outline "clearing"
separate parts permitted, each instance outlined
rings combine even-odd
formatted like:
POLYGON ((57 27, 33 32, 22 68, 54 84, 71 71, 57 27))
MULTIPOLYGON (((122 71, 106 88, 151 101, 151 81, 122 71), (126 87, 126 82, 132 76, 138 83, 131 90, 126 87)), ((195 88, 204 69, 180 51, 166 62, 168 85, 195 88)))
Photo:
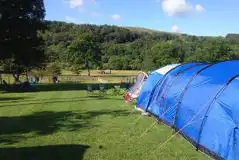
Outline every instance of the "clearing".
POLYGON ((0 160, 7 160, 20 159, 29 160, 33 158, 38 160, 78 160, 82 159, 87 160, 120 160, 124 159, 131 160, 154 160, 158 159, 163 160, 203 160, 209 159, 204 154, 195 151, 193 147, 180 136, 176 137, 161 149, 157 147, 172 135, 172 130, 162 124, 156 125, 144 136, 140 138, 140 135, 152 125, 156 121, 152 118, 148 117, 143 117, 131 106, 124 103, 121 96, 112 96, 103 98, 95 97, 87 97, 86 91, 80 90, 61 90, 59 88, 55 91, 47 92, 25 93, 0 93, 0 160))

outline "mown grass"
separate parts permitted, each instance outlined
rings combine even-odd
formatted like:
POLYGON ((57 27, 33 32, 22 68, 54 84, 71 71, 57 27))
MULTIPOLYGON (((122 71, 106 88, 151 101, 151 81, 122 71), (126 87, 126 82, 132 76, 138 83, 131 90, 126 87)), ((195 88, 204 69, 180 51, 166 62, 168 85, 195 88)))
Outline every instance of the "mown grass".
MULTIPOLYGON (((139 71, 135 70, 111 70, 111 74, 109 75, 113 76, 111 75, 115 76, 113 75, 117 76, 118 74, 118 76, 133 75, 137 75, 139 71)), ((91 76, 107 76, 110 74, 100 74, 100 72, 99 74, 100 70, 90 70, 91 76)), ((61 71, 62 75, 74 75, 74 73, 70 71, 64 70, 61 71)), ((86 70, 81 70, 80 73, 80 75, 84 75, 86 76, 88 75, 88 71, 86 70)))
POLYGON ((177 136, 164 147, 160 149, 157 147, 172 135, 172 130, 163 125, 156 125, 140 138, 140 135, 156 121, 152 118, 148 117, 143 117, 130 106, 125 104, 120 96, 108 96, 103 98, 95 97, 88 97, 85 91, 72 90, 64 91, 59 89, 58 91, 39 92, 31 93, 0 93, 0 160, 28 160, 32 159, 36 160, 78 160, 82 159, 87 160, 120 160, 124 159, 131 160, 154 160, 158 159, 167 160, 203 160, 208 158, 195 150, 192 146, 181 137, 177 136))
MULTIPOLYGON (((71 82, 90 83, 95 83, 95 78, 99 78, 98 79, 97 81, 102 82, 100 81, 105 81, 108 83, 119 83, 123 81, 127 81, 129 77, 135 77, 138 73, 140 71, 124 70, 113 70, 112 69, 111 74, 99 74, 100 70, 91 70, 91 75, 92 79, 88 78, 87 80, 83 80, 81 79, 85 77, 87 78, 88 77, 88 73, 87 70, 81 70, 80 74, 78 76, 74 73, 70 71, 66 70, 62 70, 61 73, 61 75, 59 77, 61 81, 62 82, 66 83, 67 82, 71 82), (66 79, 70 78, 68 77, 74 77, 73 80, 71 80, 67 81, 66 79)), ((2 74, 0 78, 0 85, 1 83, 1 79, 6 81, 9 84, 13 84, 15 81, 12 75, 10 74, 2 74)), ((52 81, 52 76, 50 75, 46 75, 42 77, 40 77, 40 82, 43 83, 51 83, 52 81)), ((21 81, 25 81, 26 80, 26 76, 25 75, 21 75, 20 78, 21 81)))

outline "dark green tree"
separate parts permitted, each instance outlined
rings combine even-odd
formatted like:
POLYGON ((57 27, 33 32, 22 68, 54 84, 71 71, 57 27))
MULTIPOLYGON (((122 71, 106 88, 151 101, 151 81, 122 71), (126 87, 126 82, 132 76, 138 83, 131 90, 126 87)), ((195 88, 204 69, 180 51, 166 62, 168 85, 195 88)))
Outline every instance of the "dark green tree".
POLYGON ((41 36, 46 42, 46 50, 45 52, 48 63, 52 62, 56 62, 60 63, 62 68, 76 72, 81 69, 96 69, 100 68, 107 69, 148 70, 155 69, 168 64, 175 63, 182 63, 192 61, 201 61, 216 62, 221 60, 232 59, 239 57, 239 43, 231 39, 234 37, 235 40, 235 34, 224 37, 215 37, 193 36, 182 34, 175 34, 163 32, 158 32, 151 30, 136 28, 126 28, 114 26, 104 25, 99 26, 86 24, 84 25, 68 24, 64 22, 51 21, 47 21, 48 29, 46 32, 41 32, 41 36))
POLYGON ((0 64, 3 70, 7 72, 11 72, 14 77, 16 81, 19 81, 19 75, 23 72, 28 70, 32 68, 40 66, 44 59, 44 49, 42 45, 42 40, 38 36, 38 31, 44 29, 45 25, 44 18, 45 14, 45 10, 43 0, 1 0, 0 3, 0 50, 0 64), (12 65, 3 65, 9 62, 10 60, 12 65))
POLYGON ((88 76, 90 76, 90 68, 94 66, 98 66, 100 65, 101 55, 100 57, 101 52, 99 43, 96 40, 94 36, 89 34, 85 34, 73 41, 72 41, 71 45, 68 46, 69 54, 67 58, 68 62, 70 62, 71 67, 76 68, 78 66, 82 66, 82 68, 87 68, 88 72, 88 76))

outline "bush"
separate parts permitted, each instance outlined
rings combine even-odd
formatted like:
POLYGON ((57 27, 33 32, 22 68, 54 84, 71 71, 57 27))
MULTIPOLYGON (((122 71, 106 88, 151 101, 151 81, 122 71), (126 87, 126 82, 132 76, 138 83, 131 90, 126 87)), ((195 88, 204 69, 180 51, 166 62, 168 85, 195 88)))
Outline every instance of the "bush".
POLYGON ((81 67, 79 66, 73 66, 69 68, 70 70, 71 71, 76 74, 79 75, 81 75, 79 74, 83 71, 81 71, 81 67))
POLYGON ((47 76, 47 74, 45 70, 41 69, 37 70, 32 70, 32 72, 34 76, 42 78, 42 77, 47 76))
POLYGON ((125 95, 124 94, 126 91, 126 89, 118 88, 114 88, 107 90, 107 95, 117 96, 121 95, 125 95))
POLYGON ((61 69, 60 65, 59 65, 56 63, 51 63, 47 65, 46 69, 46 73, 52 75, 57 74, 55 75, 60 75, 61 73, 61 69))

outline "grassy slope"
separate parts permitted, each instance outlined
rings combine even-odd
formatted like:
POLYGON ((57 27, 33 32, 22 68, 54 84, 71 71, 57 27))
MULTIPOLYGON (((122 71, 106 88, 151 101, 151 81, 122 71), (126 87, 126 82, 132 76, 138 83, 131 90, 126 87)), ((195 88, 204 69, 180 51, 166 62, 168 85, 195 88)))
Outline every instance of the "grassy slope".
POLYGON ((202 154, 198 152, 182 138, 178 136, 168 143, 165 147, 160 150, 156 148, 169 137, 172 135, 171 130, 163 125, 155 125, 143 138, 138 137, 155 121, 151 118, 147 117, 142 117, 132 109, 133 108, 124 104, 120 97, 114 97, 102 99, 94 98, 87 98, 84 91, 55 91, 53 92, 23 93, 0 94, 0 160, 21 159, 27 160, 33 158, 54 160, 57 159, 77 160, 81 159, 90 160, 113 160, 130 159, 134 160, 147 159, 180 160, 198 160, 209 159, 202 154))
POLYGON ((127 29, 128 29, 133 32, 146 33, 152 34, 159 33, 163 33, 175 35, 179 35, 179 36, 183 34, 181 33, 175 33, 163 31, 161 31, 153 29, 140 27, 123 27, 127 29))
POLYGON ((128 29, 133 32, 141 32, 152 33, 150 34, 154 33, 157 33, 162 32, 157 30, 147 28, 139 27, 123 27, 127 29, 128 29))

